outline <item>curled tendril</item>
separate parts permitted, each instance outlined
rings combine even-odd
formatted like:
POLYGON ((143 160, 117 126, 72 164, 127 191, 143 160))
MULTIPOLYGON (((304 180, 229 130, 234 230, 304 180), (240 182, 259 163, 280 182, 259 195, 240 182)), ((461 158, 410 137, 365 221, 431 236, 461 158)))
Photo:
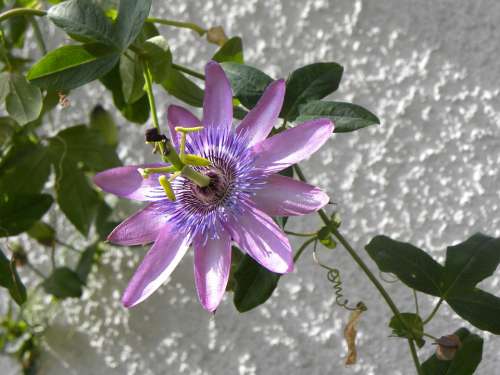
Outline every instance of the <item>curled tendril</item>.
POLYGON ((328 281, 332 283, 336 296, 335 301, 337 305, 349 311, 355 311, 360 309, 360 305, 359 303, 355 306, 349 306, 349 299, 344 298, 343 291, 341 276, 339 270, 326 265, 319 260, 317 253, 317 240, 314 244, 313 254, 313 258, 316 263, 323 268, 327 270, 327 277, 328 281))

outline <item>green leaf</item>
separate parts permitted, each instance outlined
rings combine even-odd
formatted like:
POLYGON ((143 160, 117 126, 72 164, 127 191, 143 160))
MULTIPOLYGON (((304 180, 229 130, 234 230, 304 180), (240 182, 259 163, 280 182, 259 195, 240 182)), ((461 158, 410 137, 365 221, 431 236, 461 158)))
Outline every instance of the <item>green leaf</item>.
POLYGON ((331 234, 331 230, 327 226, 323 226, 318 232, 318 240, 319 238, 321 244, 330 249, 334 249, 337 245, 331 234))
POLYGON ((480 282, 494 273, 500 261, 500 238, 496 239, 479 233, 477 233, 461 244, 447 248, 444 274, 443 279, 445 295, 461 294, 465 288, 473 288, 480 282))
POLYGON ((86 248, 81 255, 76 268, 76 272, 83 284, 87 283, 88 276, 91 271, 95 261, 95 255, 97 251, 97 243, 94 243, 86 248))
POLYGON ((25 39, 25 33, 27 29, 28 25, 28 21, 27 17, 14 17, 8 19, 7 22, 6 34, 6 38, 10 46, 16 48, 23 48, 25 39))
POLYGON ((403 282, 409 287, 422 292, 436 296, 441 296, 441 291, 440 283, 444 268, 425 252, 410 244, 393 240, 385 236, 377 236, 366 246, 366 250, 382 272, 393 273, 403 282))
POLYGON ((475 288, 471 290, 464 290, 447 297, 446 300, 452 309, 460 316, 476 327, 482 330, 488 331, 497 335, 500 335, 500 298, 480 289, 475 288))
POLYGON ((234 294, 234 304, 239 312, 245 312, 250 310, 267 301, 274 291, 277 285, 281 275, 270 271, 260 265, 248 255, 245 255, 239 265, 237 270, 234 275, 236 283, 234 294))
POLYGON ((500 240, 480 234, 476 234, 464 242, 455 246, 448 247, 446 261, 444 267, 435 262, 431 257, 421 250, 411 245, 392 240, 383 236, 375 237, 366 248, 368 252, 377 264, 381 271, 394 273, 400 280, 410 287, 423 292, 443 298, 457 314, 478 328, 500 335, 500 298, 477 288, 476 284, 493 274, 500 261, 500 240))
POLYGON ((36 193, 41 191, 49 177, 50 173, 50 161, 48 157, 48 151, 46 147, 38 143, 24 142, 26 143, 17 142, 9 151, 0 167, 0 191, 7 193, 21 194, 36 193))
POLYGON ((203 107, 203 98, 204 94, 201 88, 175 69, 173 68, 169 68, 166 79, 161 83, 164 88, 169 94, 186 103, 192 106, 197 107, 203 107))
POLYGON ((244 106, 249 109, 253 108, 261 97, 265 89, 273 80, 273 79, 258 69, 245 65, 232 62, 226 62, 221 64, 222 67, 231 83, 234 96, 239 99, 244 106))
POLYGON ((119 64, 116 64, 112 70, 100 79, 105 87, 112 92, 113 100, 115 107, 119 109, 123 116, 128 120, 135 123, 142 124, 146 122, 149 118, 150 110, 147 96, 145 94, 139 101, 130 104, 126 102, 122 90, 122 84, 119 69, 119 64))
POLYGON ((319 118, 327 118, 334 122, 335 126, 334 132, 349 132, 373 125, 380 124, 380 120, 373 114, 364 108, 355 104, 329 101, 321 101, 317 100, 304 104, 299 107, 299 115, 294 121, 298 123, 319 118))
POLYGON ((216 52, 212 58, 212 60, 216 61, 220 63, 225 62, 232 62, 240 64, 244 64, 242 39, 239 37, 233 37, 225 42, 225 44, 216 52))
POLYGON ((139 57, 134 52, 129 52, 121 56, 119 66, 122 85, 122 90, 126 103, 132 103, 136 102, 145 95, 144 86, 145 82, 139 57))
POLYGON ((9 73, 5 72, 1 72, 3 73, 0 73, 0 106, 4 106, 5 99, 9 93, 10 90, 9 73))
POLYGON ((8 289, 11 296, 18 305, 22 305, 26 301, 27 297, 26 291, 25 287, 20 278, 17 272, 14 261, 9 261, 1 249, 0 251, 0 286, 8 289))
POLYGON ((321 99, 337 90, 341 80, 343 72, 343 67, 337 63, 331 62, 326 63, 316 63, 302 67, 292 72, 287 81, 286 93, 282 110, 280 116, 292 122, 298 115, 300 106, 311 101, 321 99))
POLYGON ((424 328, 423 327, 423 322, 420 316, 416 314, 412 313, 401 313, 400 315, 404 322, 404 324, 398 317, 394 316, 390 319, 389 327, 393 329, 393 334, 398 337, 402 337, 407 338, 414 339, 419 347, 421 347, 426 343, 423 339, 424 328))
POLYGON ((121 163, 113 146, 110 146, 103 137, 101 132, 83 125, 79 125, 62 130, 54 137, 50 139, 49 149, 55 162, 56 170, 61 158, 74 164, 83 164, 93 171, 97 172, 114 167, 119 166, 121 163))
POLYGON ((90 117, 89 127, 91 131, 97 132, 101 135, 102 139, 106 145, 116 148, 118 141, 118 129, 116 124, 111 114, 107 111, 100 105, 96 105, 92 111, 90 117))
POLYGON ((99 42, 118 49, 120 48, 113 39, 113 25, 105 15, 102 9, 97 6, 93 1, 85 0, 68 0, 50 8, 47 13, 47 17, 57 26, 61 28, 70 35, 78 37, 90 42, 99 42))
POLYGON ((12 236, 23 232, 31 228, 35 222, 39 220, 47 211, 53 203, 52 197, 47 194, 2 194, 0 197, 0 237, 12 236))
POLYGON ((37 221, 27 232, 28 235, 39 243, 45 246, 51 247, 55 245, 56 234, 54 228, 48 224, 41 221, 37 221))
POLYGON ((6 110, 21 126, 37 119, 41 112, 42 108, 42 96, 39 88, 30 84, 25 78, 26 77, 14 73, 10 78, 10 90, 5 100, 6 110))
POLYGON ((112 69, 118 60, 120 55, 116 51, 103 44, 91 43, 89 44, 64 46, 49 52, 31 68, 28 74, 28 79, 33 83, 43 88, 59 91, 69 90, 78 87, 103 76, 112 69))
POLYGON ((152 0, 143 0, 139 1, 135 0, 120 0, 118 15, 115 25, 115 39, 120 46, 124 50, 134 41, 141 31, 144 23, 149 14, 152 2, 152 0))
POLYGON ((168 78, 168 74, 171 68, 172 56, 168 43, 163 36, 155 36, 145 41, 142 45, 143 53, 143 57, 147 59, 149 67, 151 71, 154 82, 161 83, 168 78))
POLYGON ((459 337, 462 345, 455 354, 453 360, 449 361, 441 360, 434 354, 422 364, 422 369, 425 375, 473 375, 482 358, 483 339, 477 335, 470 333, 466 328, 462 328, 453 333, 459 337))
POLYGON ((76 163, 70 159, 62 157, 55 165, 56 173, 56 183, 57 201, 62 211, 73 225, 85 236, 88 234, 91 224, 95 217, 100 201, 98 194, 91 186, 86 175, 81 171, 76 163))
POLYGON ((55 269, 52 273, 43 283, 44 290, 48 293, 60 299, 70 298, 71 297, 76 298, 80 298, 82 294, 82 288, 83 284, 79 277, 77 273, 66 267, 61 267, 55 269))
POLYGON ((102 200, 98 208, 97 215, 95 223, 96 230, 101 240, 106 240, 108 236, 111 232, 119 223, 119 222, 110 221, 109 218, 112 212, 112 208, 103 201, 102 200))

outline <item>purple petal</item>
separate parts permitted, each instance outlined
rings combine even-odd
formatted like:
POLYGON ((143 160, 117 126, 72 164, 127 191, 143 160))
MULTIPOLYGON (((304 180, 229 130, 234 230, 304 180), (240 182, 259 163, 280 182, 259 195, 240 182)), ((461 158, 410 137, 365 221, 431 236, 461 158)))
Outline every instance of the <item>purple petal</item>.
POLYGON ((152 164, 133 166, 129 166, 113 168, 99 173, 94 176, 94 183, 103 190, 121 197, 141 201, 155 201, 165 199, 165 194, 158 181, 158 175, 154 174, 145 179, 141 175, 137 168, 162 167, 166 165, 157 163, 159 164, 152 164))
POLYGON ((128 285, 122 298, 123 305, 127 308, 133 307, 147 298, 166 281, 172 272, 185 254, 189 247, 190 237, 172 226, 168 225, 161 230, 161 231, 154 244, 144 258, 128 285))
POLYGON ((252 146, 257 143, 265 139, 269 134, 275 125, 279 115, 285 94, 285 81, 281 79, 273 82, 269 85, 257 104, 245 117, 236 130, 237 134, 245 134, 248 139, 248 147, 252 146))
POLYGON ((329 197, 321 189, 294 179, 276 174, 269 177, 265 186, 261 189, 257 190, 255 195, 252 198, 257 208, 272 216, 292 216, 309 214, 318 210, 329 202, 329 197))
POLYGON ((177 148, 179 145, 179 141, 177 132, 175 131, 175 127, 179 126, 186 127, 193 127, 201 125, 201 121, 195 116, 191 112, 184 108, 176 105, 170 105, 167 110, 167 117, 170 134, 173 143, 177 148))
POLYGON ((211 61, 205 66, 205 92, 203 106, 203 125, 207 127, 218 127, 230 129, 232 124, 232 118, 233 114, 232 105, 232 94, 230 84, 224 72, 218 63, 211 61))
POLYGON ((246 135, 249 141, 248 144, 249 147, 263 140, 268 136, 275 124, 282 106, 285 93, 285 80, 277 80, 269 85, 255 107, 248 113, 237 128, 237 133, 246 135))
POLYGON ((255 208, 249 207, 240 216, 235 218, 228 223, 228 228, 234 241, 246 252, 260 264, 271 271, 278 273, 285 273, 293 271, 292 249, 286 236, 273 220, 265 213, 255 208))
POLYGON ((229 234, 225 232, 221 234, 219 239, 209 239, 205 242, 201 239, 196 239, 194 243, 194 265, 195 281, 198 295, 200 302, 205 309, 211 312, 215 311, 220 303, 224 294, 229 277, 231 262, 231 240, 229 234))
POLYGON ((115 228, 107 238, 108 241, 115 244, 127 246, 144 245, 155 241, 161 230, 167 223, 168 217, 162 209, 162 202, 155 202, 148 205, 144 208, 126 219, 115 228))
POLYGON ((252 150, 256 156, 255 167, 262 169, 264 173, 275 173, 280 171, 311 156, 315 152, 327 141, 333 130, 334 126, 330 120, 326 119, 316 119, 304 123, 273 136, 253 146, 252 150))

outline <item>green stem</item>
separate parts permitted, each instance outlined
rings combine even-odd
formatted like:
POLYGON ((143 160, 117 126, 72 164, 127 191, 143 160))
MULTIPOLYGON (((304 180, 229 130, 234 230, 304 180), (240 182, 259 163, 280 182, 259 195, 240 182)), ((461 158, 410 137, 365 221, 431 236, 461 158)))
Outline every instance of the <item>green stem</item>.
POLYGON ((197 78, 201 80, 204 80, 205 78, 206 77, 202 74, 188 68, 184 66, 172 63, 172 67, 177 70, 185 73, 192 76, 197 78))
POLYGON ((40 271, 36 268, 29 262, 28 263, 27 261, 26 266, 30 269, 38 276, 43 279, 46 279, 46 276, 40 271))
POLYGON ((79 250, 71 245, 68 244, 64 242, 59 240, 60 239, 56 239, 55 242, 60 245, 68 249, 78 253, 81 253, 81 250, 79 250))
POLYGON ((299 259, 301 255, 304 251, 312 242, 317 241, 317 238, 313 237, 304 242, 301 246, 297 251, 293 259, 294 263, 299 259))
POLYGON ((424 373, 421 367, 417 352, 414 341, 410 339, 408 339, 408 341, 410 348, 411 353, 414 364, 417 370, 418 375, 424 375, 424 373))
POLYGON ((317 235, 317 233, 301 233, 290 231, 285 230, 284 232, 289 235, 291 235, 299 237, 313 237, 317 235))
POLYGON ((423 336, 433 339, 435 341, 439 340, 434 336, 430 334, 424 332, 423 335, 423 336))
POLYGON ((199 36, 204 36, 207 32, 207 30, 196 24, 191 22, 185 22, 166 19, 163 19, 151 17, 146 19, 146 22, 151 23, 156 23, 164 25, 176 27, 180 28, 184 28, 192 30, 199 34, 199 36))
POLYGON ((39 27, 38 23, 35 18, 31 17, 30 21, 32 25, 36 41, 42 54, 45 55, 47 54, 47 48, 43 38, 43 36, 39 27))
POLYGON ((430 314, 423 322, 424 325, 428 324, 433 318, 438 311, 440 307, 444 300, 441 297, 438 302, 430 314))
POLYGON ((416 315, 420 315, 419 308, 418 298, 417 293, 415 289, 412 289, 414 298, 415 307, 416 311, 416 315))
POLYGON ((21 16, 45 16, 46 12, 42 10, 35 9, 29 8, 15 8, 4 12, 0 14, 0 22, 2 22, 12 17, 21 16))
MULTIPOLYGON (((331 232, 339 241, 362 270, 382 296, 386 303, 397 318, 410 333, 411 329, 407 324, 402 317, 400 312, 390 296, 382 285, 350 244, 336 228, 332 228, 331 232)), ((412 339, 408 339, 408 341, 417 372, 419 375, 423 373, 420 366, 414 343, 412 339)), ((328 226, 331 224, 328 216, 325 211, 321 209, 318 213, 324 223, 328 226)), ((297 176, 304 182, 308 182, 300 167, 296 164, 294 165, 297 176)))

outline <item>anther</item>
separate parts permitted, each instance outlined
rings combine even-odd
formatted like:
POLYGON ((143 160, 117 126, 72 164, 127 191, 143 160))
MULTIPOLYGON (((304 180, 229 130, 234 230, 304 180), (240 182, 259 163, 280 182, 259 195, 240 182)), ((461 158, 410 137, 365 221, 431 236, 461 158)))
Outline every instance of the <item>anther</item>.
POLYGON ((176 201, 176 199, 175 195, 173 191, 170 183, 165 175, 161 175, 163 176, 158 177, 158 181, 164 190, 167 197, 169 199, 172 201, 176 201))

